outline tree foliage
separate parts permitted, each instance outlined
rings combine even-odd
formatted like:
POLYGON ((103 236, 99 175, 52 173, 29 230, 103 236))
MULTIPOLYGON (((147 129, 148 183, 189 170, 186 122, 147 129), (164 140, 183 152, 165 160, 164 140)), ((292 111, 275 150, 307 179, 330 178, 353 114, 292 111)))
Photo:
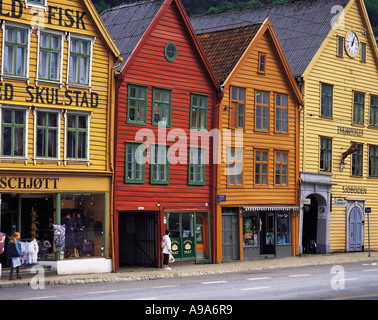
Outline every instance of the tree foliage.
MULTIPOLYGON (((213 13, 230 9, 239 8, 259 6, 263 5, 287 2, 291 0, 181 0, 188 14, 189 15, 205 13, 213 13)), ((372 26, 375 34, 378 36, 378 0, 364 0, 367 8, 372 26)), ((92 0, 95 6, 99 13, 103 11, 108 7, 115 2, 133 2, 136 0, 92 0)))

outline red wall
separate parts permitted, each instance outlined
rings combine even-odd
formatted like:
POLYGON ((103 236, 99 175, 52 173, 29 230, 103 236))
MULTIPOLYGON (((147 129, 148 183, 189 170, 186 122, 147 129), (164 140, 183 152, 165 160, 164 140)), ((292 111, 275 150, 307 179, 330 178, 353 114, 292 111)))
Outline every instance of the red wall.
MULTIPOLYGON (((128 184, 124 183, 125 171, 125 141, 134 142, 137 131, 141 129, 151 129, 158 138, 158 128, 151 125, 152 117, 152 101, 153 87, 160 87, 172 90, 172 101, 171 128, 167 128, 167 134, 174 129, 181 129, 185 131, 189 143, 190 139, 189 129, 191 93, 203 94, 208 96, 207 130, 210 131, 214 126, 216 89, 186 27, 179 14, 178 9, 171 6, 167 10, 144 43, 125 73, 123 81, 118 83, 116 123, 115 174, 115 193, 114 197, 115 225, 115 242, 116 250, 118 244, 117 227, 118 211, 138 211, 138 207, 144 207, 144 211, 166 211, 181 210, 185 211, 206 210, 212 211, 212 148, 206 150, 206 155, 209 165, 206 165, 206 186, 188 186, 188 164, 182 164, 170 165, 170 183, 166 185, 150 185, 150 165, 146 163, 144 184, 128 184), (129 83, 144 85, 148 85, 147 116, 147 126, 127 124, 127 99, 129 83), (177 59, 173 62, 168 62, 165 57, 164 48, 168 41, 176 44, 178 51, 177 59)), ((164 232, 163 215, 160 215, 161 227, 160 234, 164 232)), ((187 148, 184 144, 185 153, 181 158, 188 161, 187 148)), ((176 142, 167 142, 167 145, 172 145, 176 142)))

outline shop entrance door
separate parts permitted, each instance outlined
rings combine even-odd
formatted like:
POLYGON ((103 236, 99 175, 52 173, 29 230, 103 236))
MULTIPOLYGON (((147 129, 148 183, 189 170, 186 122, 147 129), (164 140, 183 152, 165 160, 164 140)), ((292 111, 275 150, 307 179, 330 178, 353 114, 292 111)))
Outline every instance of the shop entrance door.
POLYGON ((361 210, 357 207, 356 207, 351 210, 349 218, 349 251, 351 252, 362 251, 362 214, 361 210))
POLYGON ((222 257, 223 261, 232 260, 240 260, 240 252, 239 241, 240 243, 239 234, 239 216, 238 214, 239 208, 222 208, 222 257))
POLYGON ((260 216, 262 222, 262 226, 260 234, 261 237, 260 242, 261 243, 260 250, 260 254, 275 254, 275 213, 273 212, 262 212, 261 211, 260 216))
POLYGON ((158 265, 157 248, 157 215, 153 212, 148 213, 134 212, 124 212, 119 214, 119 265, 133 265, 157 267, 158 265))

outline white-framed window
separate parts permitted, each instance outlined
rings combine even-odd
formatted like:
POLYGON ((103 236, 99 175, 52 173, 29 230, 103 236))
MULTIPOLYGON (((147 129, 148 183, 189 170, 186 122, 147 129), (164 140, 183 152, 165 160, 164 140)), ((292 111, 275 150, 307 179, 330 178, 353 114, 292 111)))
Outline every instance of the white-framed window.
POLYGON ((60 161, 60 131, 61 117, 62 111, 56 109, 36 108, 34 112, 34 140, 35 144, 34 151, 34 160, 35 162, 39 160, 46 161, 50 160, 53 161, 60 161))
POLYGON ((20 24, 10 23, 8 21, 2 24, 3 34, 2 44, 3 52, 2 58, 1 77, 12 78, 21 78, 28 79, 29 75, 29 67, 30 45, 30 35, 31 31, 30 27, 20 24))
POLYGON ((37 81, 41 81, 57 83, 62 83, 63 52, 64 34, 59 32, 53 31, 46 29, 42 30, 38 30, 39 37, 38 38, 38 50, 37 81))
POLYGON ((69 45, 68 56, 68 64, 67 81, 67 85, 91 87, 91 73, 92 65, 93 47, 95 39, 94 37, 87 37, 80 35, 70 34, 68 38, 69 45))
POLYGON ((0 160, 21 160, 27 163, 28 157, 27 141, 28 133, 28 117, 30 108, 0 105, 0 119, 1 123, 0 136, 0 143, 1 147, 0 152, 0 160))
POLYGON ((90 120, 93 112, 84 112, 67 110, 64 115, 65 121, 65 136, 64 159, 64 163, 66 166, 67 162, 87 162, 87 165, 89 165, 90 147, 90 120))

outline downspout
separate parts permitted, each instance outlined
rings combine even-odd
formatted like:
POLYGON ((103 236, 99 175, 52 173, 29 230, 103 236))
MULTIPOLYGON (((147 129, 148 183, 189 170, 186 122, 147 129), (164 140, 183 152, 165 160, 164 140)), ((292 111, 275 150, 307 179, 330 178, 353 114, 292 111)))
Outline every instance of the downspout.
POLYGON ((115 256, 115 252, 114 215, 114 206, 115 184, 115 170, 114 166, 115 150, 115 145, 114 147, 116 133, 115 126, 115 120, 117 107, 115 98, 116 96, 116 86, 115 88, 116 76, 119 74, 116 70, 120 65, 124 59, 118 55, 117 60, 118 64, 114 66, 109 68, 110 79, 109 92, 108 97, 110 97, 108 106, 110 110, 109 142, 110 152, 110 161, 111 183, 111 187, 110 208, 110 230, 111 244, 112 266, 112 271, 116 272, 115 256))
MULTIPOLYGON (((220 91, 214 94, 214 101, 218 101, 215 106, 214 111, 215 116, 213 118, 213 129, 217 129, 216 132, 217 136, 216 140, 216 144, 213 148, 213 153, 212 176, 212 217, 211 222, 213 226, 212 241, 213 251, 212 260, 213 264, 217 258, 217 240, 216 242, 218 232, 217 227, 217 198, 216 200, 217 194, 218 168, 219 146, 219 139, 221 139, 221 135, 219 131, 220 112, 219 108, 221 104, 224 94, 224 90, 223 86, 220 86, 220 91), (214 161, 214 154, 216 151, 216 161, 214 161)), ((213 144, 214 142, 214 136, 213 138, 213 144)))

